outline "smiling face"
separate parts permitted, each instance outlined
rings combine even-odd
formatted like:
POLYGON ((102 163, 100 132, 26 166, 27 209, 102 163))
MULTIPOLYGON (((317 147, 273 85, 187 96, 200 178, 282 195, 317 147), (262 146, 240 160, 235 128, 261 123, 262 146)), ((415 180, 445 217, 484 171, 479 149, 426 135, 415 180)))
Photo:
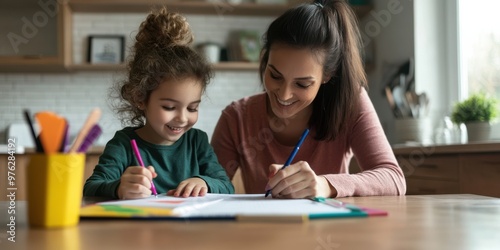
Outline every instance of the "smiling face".
POLYGON ((201 99, 202 89, 202 84, 198 81, 192 78, 177 80, 168 80, 160 83, 158 87, 151 92, 149 99, 146 105, 143 104, 141 107, 144 111, 146 122, 145 126, 136 131, 142 139, 154 144, 163 145, 171 145, 175 142, 197 122, 198 118, 198 110, 201 99))
POLYGON ((271 109, 274 116, 280 119, 309 118, 312 113, 312 103, 317 94, 323 79, 322 74, 323 67, 319 61, 318 56, 306 48, 300 49, 281 44, 275 44, 270 47, 268 62, 264 72, 264 84, 269 100, 271 109))

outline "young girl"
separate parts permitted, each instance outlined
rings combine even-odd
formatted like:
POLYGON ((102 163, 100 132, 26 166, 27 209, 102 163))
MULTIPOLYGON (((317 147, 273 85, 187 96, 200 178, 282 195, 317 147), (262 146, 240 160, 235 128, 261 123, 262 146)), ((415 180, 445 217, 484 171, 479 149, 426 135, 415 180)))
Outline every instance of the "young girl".
POLYGON ((170 13, 164 8, 156 13, 151 13, 141 25, 137 35, 132 58, 128 65, 128 78, 116 87, 121 100, 116 110, 122 115, 122 122, 130 122, 135 127, 128 127, 116 132, 115 136, 108 142, 91 177, 86 182, 84 188, 84 196, 104 196, 122 199, 129 199, 149 197, 152 193, 151 188, 153 182, 158 193, 184 197, 193 196, 202 196, 208 193, 233 193, 234 189, 224 170, 218 162, 205 132, 191 127, 197 122, 201 97, 211 77, 212 72, 207 62, 188 46, 193 39, 189 26, 184 17, 176 13, 170 13), (131 146, 131 139, 135 139, 146 168, 139 166, 131 146))
POLYGON ((396 160, 365 89, 367 82, 359 51, 359 34, 355 17, 346 0, 318 0, 308 4, 304 4, 289 10, 272 22, 265 35, 259 72, 266 92, 235 101, 223 111, 212 137, 212 144, 220 162, 231 177, 240 167, 246 193, 264 193, 266 189, 272 189, 273 197, 283 198, 364 196, 373 195, 404 195, 406 190, 404 175, 396 160), (291 165, 280 171, 305 128, 310 128, 310 135, 306 138, 291 165), (349 163, 354 154, 363 172, 355 174, 349 174, 349 163))

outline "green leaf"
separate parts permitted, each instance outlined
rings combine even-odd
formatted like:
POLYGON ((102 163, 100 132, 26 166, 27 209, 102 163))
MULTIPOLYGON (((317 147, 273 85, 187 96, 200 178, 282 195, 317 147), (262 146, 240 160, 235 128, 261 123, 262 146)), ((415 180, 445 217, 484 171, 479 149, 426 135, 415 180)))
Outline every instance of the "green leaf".
POLYGON ((452 121, 456 124, 472 122, 489 122, 497 116, 497 112, 496 105, 498 100, 492 97, 488 97, 485 93, 475 93, 465 100, 461 102, 455 104, 451 116, 452 121))

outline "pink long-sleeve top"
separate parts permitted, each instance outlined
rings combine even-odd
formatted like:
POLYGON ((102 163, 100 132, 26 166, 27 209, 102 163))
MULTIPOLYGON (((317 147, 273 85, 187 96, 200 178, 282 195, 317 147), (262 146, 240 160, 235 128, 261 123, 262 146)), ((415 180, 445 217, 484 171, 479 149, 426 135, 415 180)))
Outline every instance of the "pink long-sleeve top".
MULTIPOLYGON (((337 197, 385 195, 404 195, 406 191, 406 184, 403 173, 397 162, 379 121, 378 116, 364 88, 360 95, 360 109, 355 119, 347 124, 347 132, 332 141, 320 141, 314 140, 313 136, 308 136, 303 143, 293 162, 302 161, 307 161, 317 175, 323 175, 337 191, 337 197), (349 163, 354 154, 362 171, 355 174, 349 174, 349 163)), ((271 130, 266 113, 266 94, 262 93, 241 99, 228 105, 223 111, 214 132, 211 143, 221 164, 232 179, 237 169, 241 168, 242 177, 246 193, 264 193, 268 179, 269 165, 274 164, 284 164, 294 146, 285 146, 276 141, 271 130)), ((313 127, 310 135, 316 134, 313 127)))

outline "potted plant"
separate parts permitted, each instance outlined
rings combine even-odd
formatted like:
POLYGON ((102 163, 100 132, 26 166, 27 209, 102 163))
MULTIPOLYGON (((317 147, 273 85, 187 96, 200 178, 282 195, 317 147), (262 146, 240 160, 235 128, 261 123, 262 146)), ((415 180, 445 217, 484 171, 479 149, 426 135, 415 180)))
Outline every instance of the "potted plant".
POLYGON ((452 121, 456 124, 459 125, 463 123, 467 128, 468 141, 483 141, 489 139, 491 128, 490 122, 497 116, 497 105, 498 99, 488 96, 484 93, 475 93, 465 100, 455 104, 451 116, 452 121))

